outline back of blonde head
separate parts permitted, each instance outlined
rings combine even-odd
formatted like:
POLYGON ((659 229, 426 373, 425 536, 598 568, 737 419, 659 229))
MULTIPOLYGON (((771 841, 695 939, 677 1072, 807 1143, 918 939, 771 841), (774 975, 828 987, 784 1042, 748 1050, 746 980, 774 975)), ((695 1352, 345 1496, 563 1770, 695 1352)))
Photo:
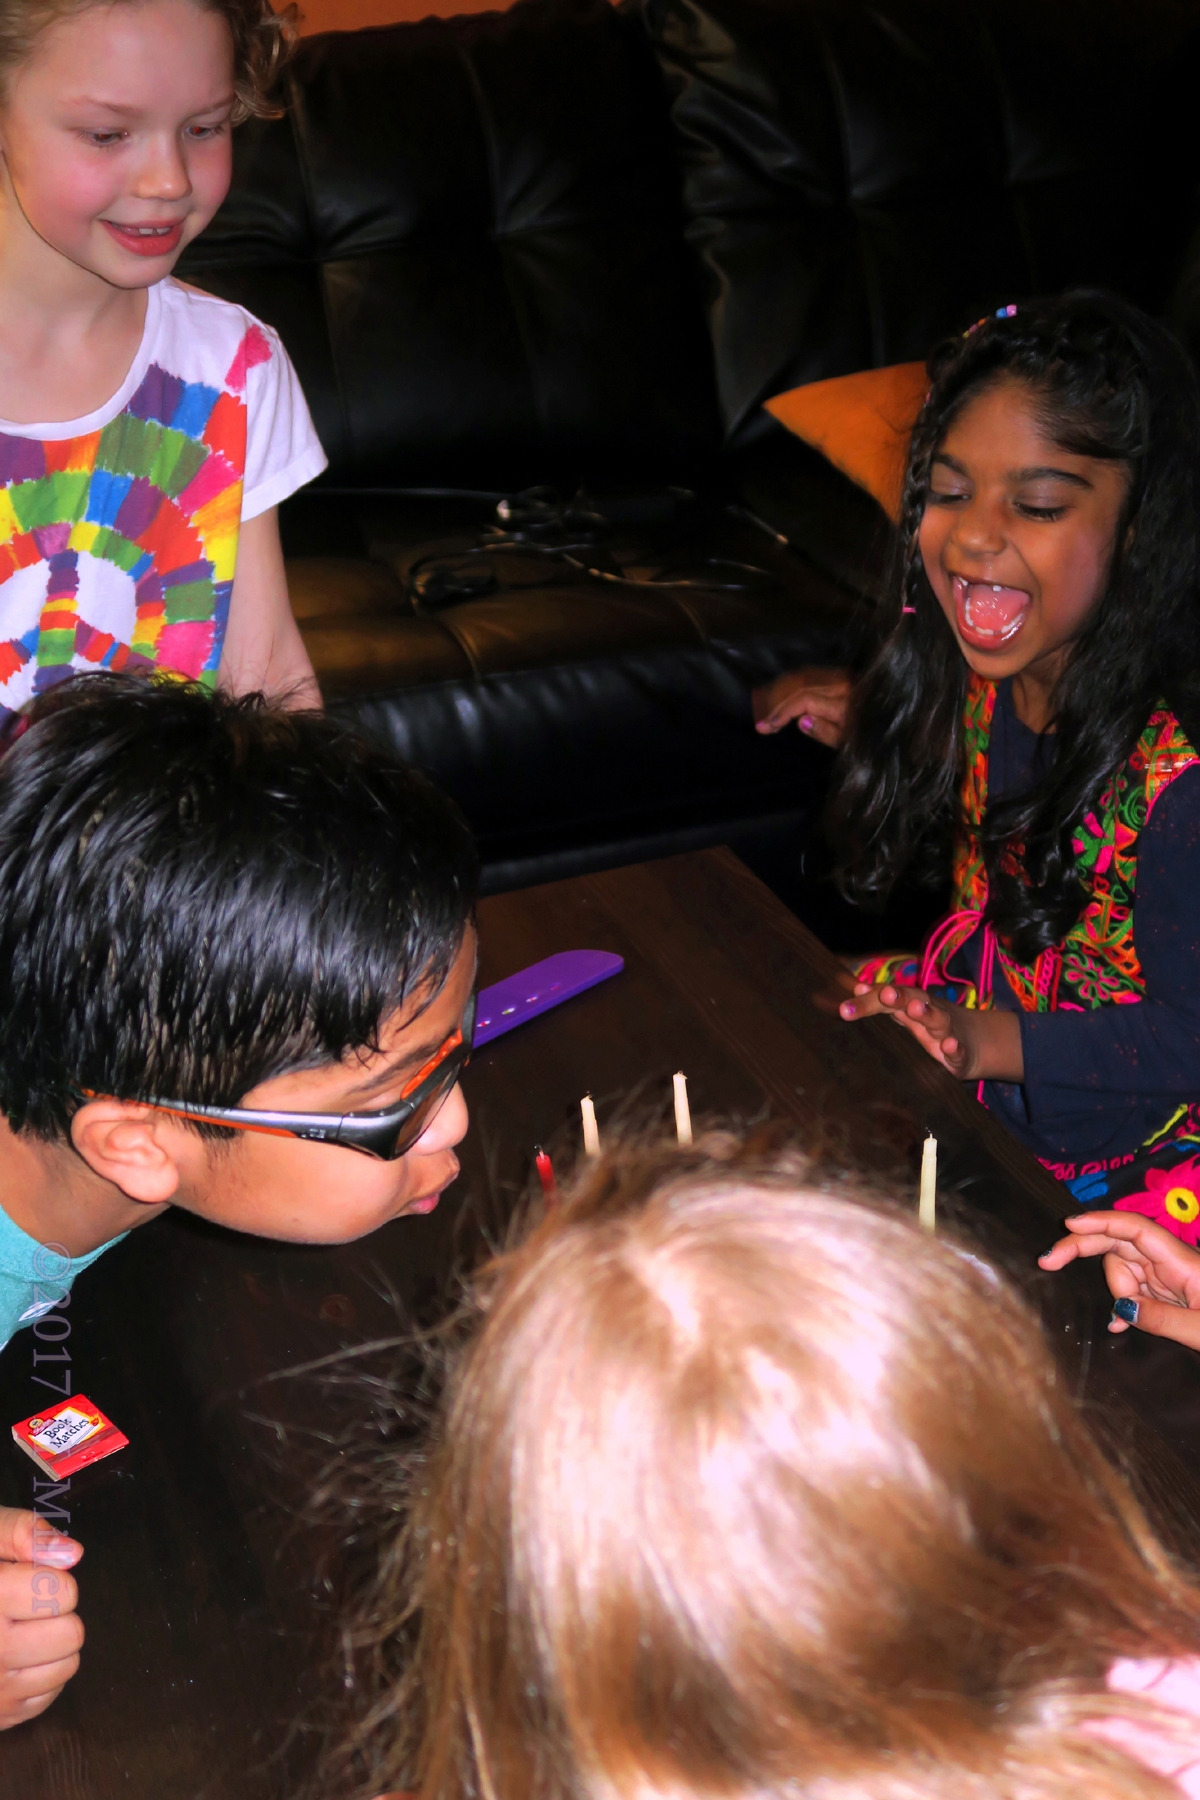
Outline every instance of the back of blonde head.
POLYGON ((423 1800, 543 1800, 788 1795, 837 1800, 939 1795, 997 1800, 1166 1795, 1177 1791, 1075 1727, 1081 1718, 1133 1706, 1105 1698, 1104 1673, 1117 1655, 1195 1653, 1199 1604, 1078 1422, 1031 1316, 1008 1286, 867 1194, 821 1186, 797 1156, 759 1165, 719 1144, 718 1155, 629 1148, 609 1157, 530 1239, 486 1268, 477 1288, 478 1322, 452 1373, 436 1449, 423 1471, 412 1520, 369 1604, 377 1640, 419 1613, 417 1651, 405 1678, 379 1701, 360 1744, 385 1745, 370 1780, 418 1788, 423 1800))

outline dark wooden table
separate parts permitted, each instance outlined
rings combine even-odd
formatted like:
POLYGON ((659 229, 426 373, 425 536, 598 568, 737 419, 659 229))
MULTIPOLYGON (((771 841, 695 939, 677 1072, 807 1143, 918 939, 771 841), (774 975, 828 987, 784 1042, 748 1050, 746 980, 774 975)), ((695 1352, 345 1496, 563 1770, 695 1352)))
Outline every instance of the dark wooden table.
MULTIPOLYGON (((956 1211, 1040 1295, 1071 1379, 1112 1442, 1153 1486, 1155 1502, 1183 1542, 1200 1513, 1200 1363, 1192 1354, 1131 1332, 1115 1340, 1104 1331, 1109 1308, 1096 1264, 1051 1280, 1037 1274, 1032 1258, 1055 1238, 1066 1195, 970 1097, 887 1020, 848 1026, 813 1009, 810 996, 832 973, 830 956, 730 853, 712 851, 489 899, 480 907, 484 984, 559 950, 587 946, 623 954, 624 974, 481 1051, 465 1077, 473 1119, 460 1181, 432 1216, 396 1223, 357 1245, 315 1249, 278 1245, 206 1228, 179 1214, 136 1232, 77 1282, 70 1311, 73 1385, 109 1411, 131 1438, 130 1449, 72 1481, 69 1525, 88 1548, 79 1574, 88 1636, 82 1671, 44 1717, 0 1738, 0 1794, 23 1800, 274 1800, 311 1752, 288 1728, 320 1707, 320 1657, 333 1640, 314 1580, 314 1545, 295 1517, 321 1434, 354 1417, 354 1397, 309 1378, 270 1378, 439 1310, 458 1268, 503 1229, 540 1141, 564 1157, 578 1144, 578 1097, 593 1092, 602 1128, 628 1100, 668 1111, 672 1071, 687 1071, 694 1116, 792 1119, 809 1141, 913 1185, 924 1131, 937 1133, 943 1216, 956 1211)), ((32 1384, 34 1340, 23 1331, 0 1358, 1 1427, 33 1412, 46 1393, 32 1384)), ((0 1502, 28 1506, 36 1471, 13 1447, 0 1454, 0 1502)))

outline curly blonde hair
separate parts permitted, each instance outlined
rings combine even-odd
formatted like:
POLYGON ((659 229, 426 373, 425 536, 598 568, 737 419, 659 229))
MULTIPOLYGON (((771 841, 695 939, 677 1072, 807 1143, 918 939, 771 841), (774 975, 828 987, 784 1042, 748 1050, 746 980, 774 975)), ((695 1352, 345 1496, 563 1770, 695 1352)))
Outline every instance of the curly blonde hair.
MULTIPOLYGON (((199 7, 219 13, 227 23, 233 38, 236 99, 231 122, 238 124, 251 117, 279 117, 283 109, 275 97, 278 79, 293 49, 300 14, 294 3, 277 12, 268 0, 194 0, 199 7)), ((137 0, 0 0, 0 83, 29 56, 42 32, 55 23, 98 4, 130 4, 137 0)))

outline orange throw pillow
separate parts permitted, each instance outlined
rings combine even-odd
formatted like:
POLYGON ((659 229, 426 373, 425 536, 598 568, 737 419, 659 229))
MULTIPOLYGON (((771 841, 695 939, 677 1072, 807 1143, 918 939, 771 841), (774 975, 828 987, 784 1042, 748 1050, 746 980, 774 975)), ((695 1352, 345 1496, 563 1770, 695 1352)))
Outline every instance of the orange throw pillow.
POLYGON ((910 432, 925 398, 928 382, 923 362, 911 362, 806 384, 767 401, 766 408, 782 425, 818 450, 853 481, 870 493, 893 519, 898 521, 910 432))

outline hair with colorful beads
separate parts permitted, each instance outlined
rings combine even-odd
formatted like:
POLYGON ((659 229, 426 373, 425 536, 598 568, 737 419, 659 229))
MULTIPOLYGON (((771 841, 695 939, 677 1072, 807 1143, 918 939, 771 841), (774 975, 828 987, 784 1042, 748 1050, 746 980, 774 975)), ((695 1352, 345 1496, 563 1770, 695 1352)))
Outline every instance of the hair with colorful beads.
POLYGON ((1189 722, 1200 690, 1200 392, 1192 365, 1173 334, 1123 299, 1103 292, 1079 291, 1007 307, 938 345, 928 359, 930 390, 913 431, 904 485, 894 578, 878 616, 876 652, 857 688, 828 818, 844 890, 860 902, 882 904, 904 871, 934 886, 944 878, 961 774, 961 723, 968 668, 920 563, 919 533, 930 489, 931 464, 952 422, 969 402, 998 381, 1015 380, 1031 389, 1047 433, 1068 453, 1124 464, 1129 482, 1104 591, 1063 672, 1053 701, 1057 749, 1052 767, 1030 794, 989 809, 982 832, 989 883, 988 916, 1022 961, 1063 936, 1084 905, 1071 842, 1077 824, 1130 754, 1156 702, 1165 697, 1189 722), (1005 865, 1005 850, 1015 839, 1024 842, 1022 869, 1005 865))

